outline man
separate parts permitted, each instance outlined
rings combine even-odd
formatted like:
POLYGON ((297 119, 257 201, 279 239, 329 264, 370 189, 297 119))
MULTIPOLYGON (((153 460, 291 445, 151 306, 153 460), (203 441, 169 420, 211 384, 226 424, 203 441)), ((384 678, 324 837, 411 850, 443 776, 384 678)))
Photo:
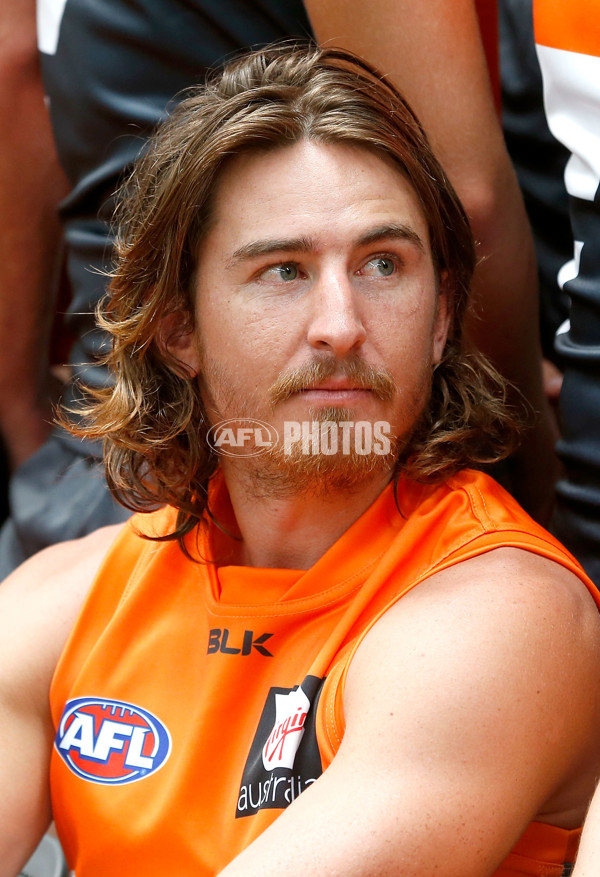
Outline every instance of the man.
POLYGON ((475 256, 467 219, 410 110, 390 85, 348 54, 314 49, 271 49, 231 64, 175 110, 132 175, 121 217, 119 258, 103 323, 112 334, 116 387, 98 393, 85 434, 106 437, 108 482, 129 508, 157 512, 38 554, 6 581, 0 593, 2 800, 0 806, 0 876, 15 875, 53 814, 70 865, 79 877, 132 874, 259 875, 532 875, 568 873, 600 761, 600 624, 592 585, 573 559, 489 478, 464 467, 497 458, 510 449, 514 424, 501 401, 502 383, 483 358, 463 350, 461 329, 475 256))
MULTIPOLYGON (((46 220, 59 198, 54 189, 63 183, 51 142, 32 146, 31 131, 46 131, 49 125, 40 80, 41 71, 59 156, 72 188, 60 210, 65 232, 66 265, 72 297, 64 323, 74 343, 69 359, 71 379, 64 395, 68 405, 77 395, 77 383, 104 387, 108 376, 96 359, 105 349, 106 337, 94 327, 93 312, 103 294, 112 253, 110 222, 115 188, 174 96, 204 76, 204 72, 243 47, 311 33, 301 0, 139 0, 99 4, 93 0, 7 0, 0 9, 0 32, 6 30, 7 49, 0 58, 9 116, 16 116, 3 146, 0 187, 6 190, 8 208, 0 213, 11 222, 0 234, 3 274, 0 278, 0 330, 6 328, 0 346, 0 429, 13 463, 10 520, 0 533, 0 580, 40 548, 125 519, 127 514, 109 495, 100 472, 101 444, 76 440, 57 429, 39 446, 50 429, 47 358, 42 329, 51 299, 48 282, 56 249, 55 225, 46 220), (34 42, 36 4, 40 53, 39 65, 34 42), (15 288, 19 288, 19 330, 15 323, 15 288), (26 85, 15 82, 15 66, 26 85)), ((503 374, 525 394, 535 411, 544 411, 539 359, 535 262, 525 213, 492 99, 475 8, 479 14, 488 54, 493 56, 494 7, 486 0, 428 0, 417 5, 409 0, 320 0, 305 4, 319 40, 355 50, 385 71, 409 98, 470 218, 480 257, 473 286, 479 302, 471 327, 475 338, 503 374)), ((548 521, 553 495, 553 438, 546 419, 542 418, 510 461, 510 490, 541 523, 548 521)))

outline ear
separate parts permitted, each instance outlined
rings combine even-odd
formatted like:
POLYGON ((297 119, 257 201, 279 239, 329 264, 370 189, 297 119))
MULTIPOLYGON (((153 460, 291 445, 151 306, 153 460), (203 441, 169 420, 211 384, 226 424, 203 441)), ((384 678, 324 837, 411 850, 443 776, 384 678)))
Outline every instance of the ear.
POLYGON ((200 355, 192 316, 187 310, 179 309, 163 316, 160 320, 155 340, 158 348, 166 363, 176 371, 180 372, 190 379, 196 376, 200 370, 200 355))
POLYGON ((433 364, 437 366, 440 362, 443 356, 451 323, 451 308, 450 304, 451 298, 448 281, 448 274, 447 270, 443 270, 440 275, 436 307, 436 312, 433 330, 432 347, 432 358, 433 364))

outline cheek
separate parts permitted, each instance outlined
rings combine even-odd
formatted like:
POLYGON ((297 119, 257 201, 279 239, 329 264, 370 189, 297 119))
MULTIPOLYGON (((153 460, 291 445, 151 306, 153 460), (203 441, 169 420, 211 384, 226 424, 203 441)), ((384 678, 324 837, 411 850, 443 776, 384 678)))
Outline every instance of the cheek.
POLYGON ((400 413, 409 418, 421 410, 424 400, 429 397, 435 361, 436 345, 434 330, 435 316, 431 309, 417 307, 410 313, 404 312, 403 319, 398 322, 389 321, 389 327, 386 332, 385 350, 382 359, 392 375, 396 384, 399 409, 400 413))
POLYGON ((287 312, 280 319, 265 312, 265 307, 244 302, 234 296, 226 297, 219 299, 209 299, 204 306, 197 309, 197 315, 199 336, 203 341, 203 348, 212 359, 225 359, 235 361, 237 365, 247 365, 249 372, 255 367, 266 368, 270 365, 275 368, 279 359, 293 346, 294 326, 295 322, 287 312))
POLYGON ((383 346, 392 360, 401 360, 404 367, 413 365, 416 369, 424 362, 429 363, 434 350, 437 324, 435 303, 431 301, 431 292, 426 291, 411 297, 411 301, 403 301, 396 305, 392 303, 378 309, 369 322, 371 337, 383 339, 383 346))
POLYGON ((265 315, 264 308, 246 306, 238 300, 233 305, 229 299, 225 298, 217 302, 207 302, 205 307, 197 310, 202 366, 206 383, 219 407, 237 407, 236 415, 249 406, 259 406, 265 403, 268 389, 290 364, 295 350, 293 328, 294 322, 287 314, 285 321, 270 319, 265 315))

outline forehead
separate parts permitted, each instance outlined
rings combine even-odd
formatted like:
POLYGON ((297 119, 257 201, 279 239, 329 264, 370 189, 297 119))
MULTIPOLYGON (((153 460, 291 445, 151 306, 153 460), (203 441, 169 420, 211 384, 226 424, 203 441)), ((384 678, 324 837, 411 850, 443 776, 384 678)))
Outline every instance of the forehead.
POLYGON ((267 152, 254 152, 233 158, 223 169, 214 191, 211 228, 208 236, 212 246, 222 247, 231 254, 258 239, 311 238, 316 246, 343 245, 360 238, 372 227, 400 224, 413 230, 427 251, 429 247, 428 226, 417 196, 410 182, 391 158, 362 147, 344 144, 303 141, 267 152))

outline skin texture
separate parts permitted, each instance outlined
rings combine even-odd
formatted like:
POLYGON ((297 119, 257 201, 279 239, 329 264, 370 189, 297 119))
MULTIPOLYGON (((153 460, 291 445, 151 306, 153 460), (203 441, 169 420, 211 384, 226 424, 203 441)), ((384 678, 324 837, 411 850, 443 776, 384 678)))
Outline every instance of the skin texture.
POLYGON ((6 0, 0 10, 0 105, 3 117, 11 122, 4 127, 0 152, 0 335, 0 434, 5 443, 12 469, 37 450, 50 429, 52 420, 48 341, 53 312, 56 271, 61 252, 61 234, 56 206, 68 187, 58 163, 46 108, 38 63, 35 24, 35 3, 31 0, 6 0))
MULTIPOLYGON (((344 693, 345 736, 332 766, 223 872, 224 877, 405 876, 481 877, 492 874, 532 818, 570 829, 581 824, 600 764, 600 616, 589 593, 574 575, 546 559, 515 549, 498 549, 433 576, 407 595, 371 629, 352 660, 344 693)), ((388 402, 334 386, 326 405, 348 406, 364 417, 389 415, 402 428, 413 418, 413 404, 426 374, 442 353, 446 327, 443 291, 438 295, 422 216, 402 176, 363 150, 302 144, 229 165, 215 199, 216 218, 197 277, 197 330, 172 339, 173 350, 225 406, 247 393, 261 412, 277 374, 317 353, 341 364, 350 351, 391 372, 398 392, 388 402), (261 255, 258 264, 227 267, 236 251, 274 232, 304 240, 304 246, 261 255), (422 248, 410 238, 378 238, 365 246, 364 231, 385 220, 417 234, 422 248), (232 380, 232 395, 221 398, 219 386, 201 373, 208 359, 232 380), (298 265, 293 281, 281 280, 283 266, 298 265)), ((108 528, 80 541, 54 546, 23 564, 0 589, 0 787, 7 791, 0 802, 0 877, 15 877, 50 818, 47 767, 53 736, 48 707, 48 692, 54 667, 79 607, 118 528, 108 528)), ((238 563, 309 567, 366 508, 383 487, 384 473, 374 473, 361 490, 331 492, 327 498, 250 493, 241 460, 224 468, 240 542, 238 563)), ((286 400, 275 417, 304 416, 310 405, 301 393, 286 400)))
MULTIPOLYGON (((181 339, 176 355, 201 377, 208 413, 213 423, 243 415, 266 420, 283 436, 285 421, 311 421, 311 410, 343 408, 349 420, 387 421, 396 435, 412 428, 428 392, 433 366, 441 358, 447 330, 445 298, 437 295, 426 224, 410 187, 392 166, 366 151, 338 145, 320 145, 304 142, 272 153, 238 158, 224 173, 215 198, 215 224, 203 244, 197 276, 196 332, 181 339), (329 389, 306 389, 271 407, 268 391, 281 374, 316 360, 336 363, 334 376, 325 383, 329 389), (384 402, 369 390, 334 385, 343 379, 343 366, 352 356, 372 367, 387 370, 397 386, 392 399, 384 402), (366 235, 401 225, 411 237, 396 238, 385 232, 363 244, 366 235)), ((259 566, 310 566, 335 539, 321 526, 322 540, 313 544, 310 554, 302 557, 303 534, 299 521, 322 518, 323 491, 318 490, 321 475, 315 475, 312 495, 302 491, 285 504, 276 497, 265 506, 266 521, 256 509, 249 514, 255 528, 240 561, 259 566), (277 557, 260 554, 261 532, 277 526, 285 507, 291 516, 281 535, 277 557)), ((269 456, 221 460, 235 504, 256 493, 252 486, 269 462, 269 456)), ((359 492, 350 500, 350 518, 339 517, 338 534, 347 528, 363 506, 365 492, 375 497, 390 477, 390 462, 369 476, 360 473, 359 492)), ((341 454, 334 461, 343 471, 348 459, 341 454)), ((277 482, 285 489, 287 476, 277 482)))
POLYGON ((598 870, 598 863, 600 859, 600 789, 595 794, 587 816, 576 862, 572 877, 596 877, 598 870))
POLYGON ((544 524, 549 520, 558 465, 553 446, 557 431, 543 390, 538 322, 537 274, 531 234, 516 177, 507 154, 493 98, 473 0, 426 0, 416 3, 405 0, 374 0, 367 5, 359 0, 306 0, 306 5, 316 36, 322 43, 342 46, 363 56, 388 75, 406 97, 421 120, 436 153, 468 212, 478 246, 479 264, 473 288, 475 306, 470 321, 471 336, 505 376, 519 388, 540 416, 516 458, 510 488, 529 512, 544 524))

